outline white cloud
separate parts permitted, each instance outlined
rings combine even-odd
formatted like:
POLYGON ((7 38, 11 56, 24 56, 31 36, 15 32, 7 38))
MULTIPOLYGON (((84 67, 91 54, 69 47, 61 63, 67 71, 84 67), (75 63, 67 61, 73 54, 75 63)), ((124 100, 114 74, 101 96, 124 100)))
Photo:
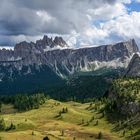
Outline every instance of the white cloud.
POLYGON ((121 3, 117 3, 113 5, 108 5, 108 4, 103 7, 100 7, 96 9, 88 9, 88 14, 92 16, 92 19, 96 21, 97 20, 107 20, 112 19, 125 14, 127 13, 127 10, 125 6, 121 3))
POLYGON ((12 46, 0 46, 0 50, 4 49, 9 50, 14 50, 14 47, 12 46))
POLYGON ((83 44, 83 42, 86 44, 95 45, 99 45, 104 44, 117 42, 118 41, 127 40, 131 38, 135 38, 139 46, 140 44, 140 12, 132 12, 131 14, 127 14, 127 13, 114 19, 110 20, 106 22, 100 23, 98 27, 94 26, 88 28, 81 34, 77 37, 79 44, 83 44))
POLYGON ((131 0, 118 0, 118 2, 125 3, 125 4, 129 4, 133 1, 131 0))
POLYGON ((22 35, 14 36, 16 35, 12 36, 10 36, 10 39, 16 43, 18 43, 24 41, 31 42, 31 41, 35 42, 37 40, 42 38, 42 36, 40 35, 36 36, 22 35))
POLYGON ((108 35, 104 30, 96 28, 97 27, 91 27, 93 28, 89 28, 85 31, 85 35, 95 37, 93 38, 97 37, 95 38, 102 37, 106 37, 108 35))
POLYGON ((140 3, 140 0, 134 0, 139 3, 140 3))
POLYGON ((36 14, 41 18, 42 22, 47 22, 45 23, 53 21, 55 18, 51 16, 45 11, 44 10, 42 11, 37 11, 36 14))
POLYGON ((130 15, 128 14, 121 16, 114 20, 112 20, 106 23, 103 28, 110 34, 115 34, 122 37, 127 38, 140 38, 140 20, 137 19, 140 19, 140 12, 132 12, 130 15))
MULTIPOLYGON (((7 45, 14 44, 18 42, 26 40, 27 41, 34 41, 41 38, 44 34, 49 33, 53 35, 55 33, 63 36, 69 44, 76 44, 74 45, 87 44, 94 45, 111 43, 123 39, 135 38, 140 41, 140 13, 138 12, 128 11, 132 13, 128 14, 126 4, 130 4, 133 0, 72 0, 63 0, 60 2, 57 0, 31 0, 30 4, 27 0, 22 1, 14 0, 10 0, 13 2, 9 2, 9 0, 2 0, 0 7, 0 21, 1 19, 0 28, 0 35, 1 39, 0 41, 0 45, 7 45)), ((140 0, 137 0, 138 3, 140 0)))

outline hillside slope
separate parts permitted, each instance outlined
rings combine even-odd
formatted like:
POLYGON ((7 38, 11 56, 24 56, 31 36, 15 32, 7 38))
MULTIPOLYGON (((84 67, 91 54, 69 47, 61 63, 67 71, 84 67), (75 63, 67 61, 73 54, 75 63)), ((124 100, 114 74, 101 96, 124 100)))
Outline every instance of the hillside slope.
POLYGON ((118 132, 113 132, 113 128, 114 126, 107 121, 106 117, 103 117, 102 114, 97 109, 94 104, 86 103, 88 104, 82 104, 74 102, 68 102, 64 103, 53 100, 49 99, 51 100, 47 100, 45 104, 43 105, 38 109, 36 109, 29 111, 21 113, 15 113, 16 109, 14 111, 11 105, 3 105, 1 115, 4 119, 6 123, 6 125, 10 124, 12 122, 15 126, 16 124, 16 129, 5 132, 0 132, 0 136, 2 140, 9 140, 22 139, 27 140, 31 139, 36 140, 42 140, 44 136, 48 136, 51 140, 61 140, 59 139, 68 140, 74 140, 72 139, 81 140, 94 140, 100 137, 100 131, 102 139, 107 140, 125 140, 125 139, 122 135, 122 131, 118 132), (63 110, 67 107, 67 111, 64 114, 63 110), (9 110, 6 113, 5 110, 9 110), (61 115, 60 113, 61 110, 61 115))
POLYGON ((131 78, 125 77, 127 78, 120 78, 114 81, 112 87, 109 92, 108 95, 108 101, 106 105, 106 112, 108 112, 108 119, 113 121, 114 122, 118 123, 116 127, 116 130, 121 130, 130 131, 131 135, 130 134, 129 139, 133 139, 138 140, 140 139, 140 78, 131 78))

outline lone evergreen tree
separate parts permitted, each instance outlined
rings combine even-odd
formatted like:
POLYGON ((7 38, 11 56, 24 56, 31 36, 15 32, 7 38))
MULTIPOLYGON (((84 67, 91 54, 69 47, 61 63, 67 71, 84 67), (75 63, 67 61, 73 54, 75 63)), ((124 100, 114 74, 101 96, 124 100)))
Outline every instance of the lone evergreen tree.
POLYGON ((44 140, 50 140, 47 136, 42 139, 44 140))
POLYGON ((97 138, 100 139, 104 138, 103 137, 102 131, 101 133, 100 131, 97 138))

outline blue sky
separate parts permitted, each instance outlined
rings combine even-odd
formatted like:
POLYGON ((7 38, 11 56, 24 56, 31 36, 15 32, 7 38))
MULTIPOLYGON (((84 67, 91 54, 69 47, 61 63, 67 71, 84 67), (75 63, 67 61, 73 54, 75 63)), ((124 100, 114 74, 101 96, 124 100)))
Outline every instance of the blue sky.
POLYGON ((134 1, 130 4, 126 4, 127 7, 129 12, 136 11, 136 12, 140 12, 140 3, 134 2, 134 1))
POLYGON ((59 35, 63 37, 67 41, 69 45, 77 47, 87 45, 97 45, 114 43, 120 41, 124 41, 134 38, 137 42, 140 47, 140 0, 78 0, 61 0, 61 2, 57 0, 29 0, 20 1, 18 0, 1 0, 0 11, 0 46, 13 46, 17 43, 23 41, 34 41, 43 37, 43 35, 49 34, 49 36, 59 35))

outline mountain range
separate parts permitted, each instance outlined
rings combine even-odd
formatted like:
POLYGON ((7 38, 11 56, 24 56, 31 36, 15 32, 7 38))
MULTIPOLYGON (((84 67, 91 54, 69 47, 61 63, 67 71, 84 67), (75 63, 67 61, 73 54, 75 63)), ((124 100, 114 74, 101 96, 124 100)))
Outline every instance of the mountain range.
MULTIPOLYGON (((25 41, 20 43, 16 44, 13 50, 9 50, 3 49, 0 50, 0 93, 8 93, 23 92, 23 88, 25 92, 45 91, 44 89, 52 88, 55 86, 63 85, 68 77, 75 75, 79 75, 82 73, 88 73, 97 71, 101 69, 125 69, 128 65, 134 65, 129 61, 133 61, 132 55, 140 51, 134 39, 125 42, 121 42, 114 44, 90 47, 75 48, 69 47, 62 37, 49 38, 46 34, 42 39, 38 40, 35 42, 31 42, 29 43, 25 41)), ((126 70, 128 74, 131 74, 130 70, 126 70)))

